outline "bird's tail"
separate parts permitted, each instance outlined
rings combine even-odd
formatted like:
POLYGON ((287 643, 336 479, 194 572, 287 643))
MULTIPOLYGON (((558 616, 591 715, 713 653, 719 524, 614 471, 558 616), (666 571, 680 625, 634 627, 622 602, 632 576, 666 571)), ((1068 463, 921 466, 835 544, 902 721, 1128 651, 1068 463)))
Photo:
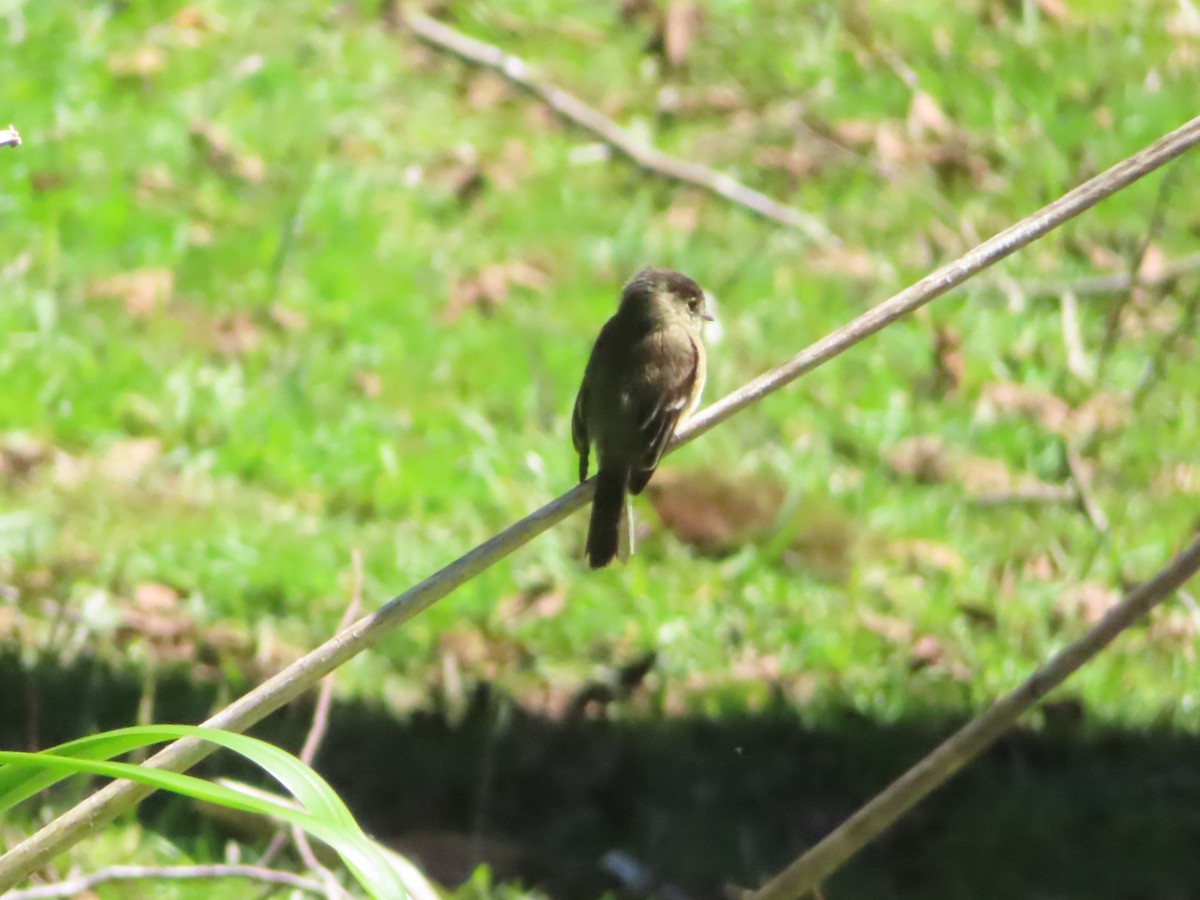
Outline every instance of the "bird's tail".
POLYGON ((628 472, 625 468, 617 469, 601 467, 597 475, 595 492, 587 538, 585 552, 591 568, 601 568, 609 564, 617 554, 621 521, 624 510, 628 483, 628 472))

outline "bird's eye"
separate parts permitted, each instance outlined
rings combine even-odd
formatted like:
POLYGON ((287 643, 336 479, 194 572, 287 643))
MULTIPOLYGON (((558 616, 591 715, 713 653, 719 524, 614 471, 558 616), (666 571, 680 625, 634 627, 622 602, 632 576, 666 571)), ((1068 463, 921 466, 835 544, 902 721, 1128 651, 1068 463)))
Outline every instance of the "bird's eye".
POLYGON ((694 312, 698 311, 700 304, 700 299, 696 297, 692 297, 687 300, 687 305, 690 311, 694 312))

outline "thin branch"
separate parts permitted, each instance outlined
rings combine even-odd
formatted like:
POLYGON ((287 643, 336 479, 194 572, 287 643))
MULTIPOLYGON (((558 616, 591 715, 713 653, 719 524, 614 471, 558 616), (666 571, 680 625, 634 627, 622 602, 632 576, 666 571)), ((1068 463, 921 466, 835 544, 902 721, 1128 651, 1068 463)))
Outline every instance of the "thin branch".
POLYGON ((1068 290, 1063 293, 1060 299, 1062 332, 1066 355, 1067 369, 1084 383, 1090 385, 1093 381, 1093 375, 1083 343, 1078 314, 1078 304, 1076 292, 1068 290))
POLYGON ((232 878, 245 879, 293 888, 319 896, 324 893, 322 885, 294 874, 253 865, 235 864, 154 867, 150 866, 120 865, 103 868, 90 874, 36 887, 8 892, 3 895, 4 900, 50 900, 54 898, 69 898, 86 893, 103 884, 119 881, 142 880, 168 881, 183 880, 206 880, 232 878))
MULTIPOLYGON (((323 678, 309 731, 298 755, 299 759, 307 765, 311 766, 321 743, 328 729, 328 719, 334 684, 333 672, 323 678)), ((334 634, 340 633, 350 625, 360 613, 362 608, 363 566, 361 549, 353 548, 351 555, 352 578, 351 597, 334 634)))
POLYGON ((1123 317, 1127 308, 1135 303, 1143 286, 1142 269, 1149 249, 1161 230, 1165 221, 1168 198, 1181 170, 1176 169, 1167 172, 1159 183, 1151 213, 1143 238, 1129 264, 1128 271, 1130 286, 1117 303, 1111 307, 1106 318, 1105 329, 1096 360, 1096 378, 1102 380, 1113 351, 1120 336, 1123 317))
MULTIPOLYGON (((409 900, 439 900, 439 894, 420 870, 409 860, 377 840, 370 840, 376 850, 385 857, 404 885, 409 900)), ((231 779, 219 778, 216 782, 223 786, 240 792, 253 799, 298 807, 294 798, 283 795, 231 779)), ((8 896, 3 896, 3 900, 8 900, 8 896)))
MULTIPOLYGON (((308 870, 317 873, 325 886, 326 896, 345 897, 350 895, 337 881, 333 873, 318 860, 303 830, 297 826, 283 827, 276 833, 259 859, 259 865, 268 865, 285 845, 289 834, 300 858, 308 870)), ((309 730, 297 757, 307 765, 311 766, 327 731, 335 677, 332 671, 322 679, 309 730)), ((350 599, 336 629, 335 635, 345 629, 360 613, 362 606, 363 571, 361 550, 354 548, 351 555, 352 582, 350 599)))
POLYGON ((1165 369, 1167 356, 1173 352, 1180 341, 1194 331, 1200 318, 1200 289, 1194 289, 1185 302, 1183 311, 1178 325, 1162 338, 1155 352, 1148 358, 1138 383, 1132 393, 1131 408, 1139 408, 1145 396, 1165 369))
POLYGON ((983 492, 969 496, 969 502, 978 506, 988 506, 1077 503, 1079 498, 1079 492, 1070 485, 1045 484, 1027 487, 1018 487, 1005 491, 983 492))
POLYGON ((0 129, 0 147, 16 147, 21 145, 22 141, 19 134, 13 125, 10 124, 6 129, 0 129))
MULTIPOLYGON (((931 274, 701 412, 684 425, 667 450, 671 452, 891 324, 918 309, 1200 143, 1199 116, 931 274)), ((389 631, 407 621, 585 505, 595 489, 591 479, 535 511, 398 596, 275 675, 210 718, 204 725, 241 732, 311 688, 321 677, 378 642, 389 631)), ((7 888, 153 792, 153 788, 120 779, 92 794, 0 857, 0 890, 7 888)), ((213 745, 186 737, 157 752, 146 764, 177 771, 185 770, 214 751, 213 745)))
POLYGON ((1200 569, 1200 536, 1151 579, 1130 592, 1124 601, 1114 607, 1087 634, 1057 654, 1021 686, 992 705, 986 712, 964 726, 763 887, 747 896, 755 900, 793 900, 810 895, 849 858, 977 756, 1017 721, 1018 717, 1113 641, 1119 634, 1180 588, 1200 569))
POLYGON ((1092 494, 1083 462, 1077 447, 1069 442, 1064 442, 1064 450, 1071 482, 1075 491, 1079 508, 1086 516, 1099 535, 1107 536, 1110 529, 1109 522, 1101 507, 1097 504, 1092 494))
MULTIPOLYGON (((1057 298, 1069 291, 1079 297, 1118 294, 1132 290, 1135 285, 1147 288, 1168 285, 1186 276, 1200 272, 1200 252, 1166 261, 1159 272, 1150 277, 1140 277, 1126 272, 1107 275, 1086 276, 1075 279, 1061 279, 1042 281, 1016 282, 1016 286, 1026 298, 1057 298)), ((1002 289, 1007 287, 996 281, 988 285, 1002 289)))
POLYGON ((782 204, 742 184, 731 176, 692 162, 672 157, 641 141, 599 111, 568 92, 537 79, 524 61, 494 46, 470 37, 412 9, 402 11, 403 21, 415 38, 439 50, 448 52, 468 63, 496 71, 511 83, 539 99, 564 120, 592 134, 613 150, 629 159, 637 166, 658 176, 697 187, 772 221, 798 230, 814 242, 834 245, 841 244, 816 216, 782 204))
MULTIPOLYGON (((310 767, 327 731, 336 672, 330 672, 322 680, 309 731, 298 755, 299 759, 310 767)), ((317 873, 325 886, 327 898, 349 898, 351 894, 338 883, 335 875, 319 861, 308 840, 304 830, 294 824, 291 828, 291 837, 301 860, 309 871, 317 873)), ((351 624, 361 612, 363 578, 362 555, 358 548, 354 548, 351 554, 352 576, 351 598, 334 633, 339 633, 351 624)))

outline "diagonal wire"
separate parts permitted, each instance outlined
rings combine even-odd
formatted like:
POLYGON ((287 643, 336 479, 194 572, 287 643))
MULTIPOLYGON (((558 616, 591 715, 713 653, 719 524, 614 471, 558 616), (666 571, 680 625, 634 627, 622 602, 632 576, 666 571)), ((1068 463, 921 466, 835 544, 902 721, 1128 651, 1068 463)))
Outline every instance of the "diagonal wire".
MULTIPOLYGON (((1197 117, 917 282, 704 410, 681 429, 668 452, 691 440, 934 299, 1184 153, 1200 142, 1200 121, 1197 117)), ((210 718, 204 725, 242 732, 316 684, 328 672, 375 644, 380 638, 574 512, 590 500, 595 484, 589 480, 525 517, 344 630, 210 718)), ((119 780, 94 793, 0 857, 0 890, 6 889, 151 793, 152 788, 119 780)), ((212 745, 184 738, 156 753, 146 764, 176 770, 185 770, 212 752, 212 745)))
POLYGON ((1172 594, 1200 570, 1200 535, 1151 579, 1138 586, 1085 635, 1056 654, 1021 685, 951 736, 760 889, 747 895, 747 900, 792 900, 810 895, 854 854, 879 835, 936 788, 940 787, 1013 725, 1018 717, 1112 642, 1123 631, 1172 594))

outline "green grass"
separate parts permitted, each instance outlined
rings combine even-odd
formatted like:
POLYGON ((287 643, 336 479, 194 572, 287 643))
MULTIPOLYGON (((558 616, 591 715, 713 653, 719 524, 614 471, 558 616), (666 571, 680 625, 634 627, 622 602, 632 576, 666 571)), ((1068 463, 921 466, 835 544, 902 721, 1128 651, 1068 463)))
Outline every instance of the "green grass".
MULTIPOLYGON (((183 4, 9 4, 0 72, 5 109, 27 143, 0 156, 0 437, 28 436, 77 460, 77 480, 48 463, 1 482, 0 568, 32 641, 52 632, 45 599, 73 605, 98 592, 118 611, 141 582, 170 584, 202 627, 222 621, 302 650, 330 635, 346 603, 351 550, 364 553, 367 607, 376 606, 573 484, 568 415, 586 355, 625 278, 642 263, 676 266, 719 293, 723 338, 712 350, 708 400, 721 396, 949 258, 1194 115, 1197 44, 1168 32, 1174 2, 1074 4, 1067 25, 1044 18, 1036 4, 932 6, 714 2, 680 72, 647 62, 648 26, 622 24, 613 5, 554 0, 451 4, 458 28, 501 45, 670 152, 708 163, 814 215, 881 267, 881 277, 844 275, 794 234, 615 162, 585 164, 571 154, 592 140, 553 121, 516 93, 472 107, 467 98, 479 74, 382 29, 372 4, 197 4, 206 25, 193 43, 172 18, 183 4), (872 144, 835 152, 812 136, 851 121, 893 124, 903 144, 911 93, 885 59, 902 59, 966 138, 985 175, 901 159, 884 175, 872 144), (442 319, 454 283, 488 265, 521 258, 546 272, 545 290, 516 287, 490 316, 471 308, 451 323, 442 319), (96 281, 144 267, 173 272, 171 298, 150 316, 130 317, 120 301, 88 297, 96 281), (217 122, 239 153, 261 156, 267 177, 255 184, 215 167, 187 136, 194 119, 217 122), (736 111, 660 116, 654 99, 665 85, 693 95, 734 86, 743 98, 736 111), (162 453, 130 482, 110 477, 99 460, 133 437, 158 437, 162 453), (790 148, 797 137, 818 167, 798 181, 754 163, 756 148, 790 148), (460 201, 446 184, 468 145, 488 178, 479 195, 460 201), (148 45, 163 52, 163 68, 142 77, 113 74, 109 61, 148 45), (230 353, 214 331, 240 314, 253 323, 254 346, 230 353), (677 202, 700 208, 693 233, 673 227, 666 211, 677 202), (277 324, 275 308, 303 315, 304 328, 277 324)), ((774 657, 781 681, 804 683, 799 713, 814 720, 845 706, 880 719, 979 709, 1085 628, 1057 599, 1080 579, 1113 587, 1149 575, 1196 528, 1196 492, 1163 488, 1163 471, 1194 462, 1200 438, 1193 333, 1163 357, 1163 373, 1119 426, 1083 442, 1113 532, 1106 545, 1071 506, 982 508, 956 484, 921 485, 893 474, 885 456, 903 438, 936 433, 956 452, 999 460, 1014 472, 1062 481, 1060 440, 1036 419, 979 414, 984 385, 1012 381, 1080 405, 1094 393, 1131 393, 1163 334, 1129 328, 1094 387, 1067 373, 1058 303, 1036 299, 1020 312, 979 283, 884 333, 670 458, 665 469, 712 469, 784 481, 815 519, 854 534, 844 581, 784 562, 767 541, 720 560, 698 557, 657 526, 628 566, 592 575, 579 563, 585 517, 579 515, 480 577, 346 667, 338 688, 351 696, 411 698, 440 660, 439 634, 470 628, 521 647, 526 665, 466 666, 512 687, 581 682, 598 665, 649 647, 660 651, 659 679, 701 710, 757 702, 755 679, 730 674, 730 659, 774 657), (958 393, 930 395, 934 323, 960 333, 966 366, 958 393), (937 640, 947 663, 913 671, 910 646, 874 634, 863 614, 894 616, 937 640), (537 583, 566 593, 566 609, 551 618, 501 619, 496 601, 537 583), (916 538, 952 548, 961 566, 906 562, 894 547, 916 538), (964 603, 995 618, 992 625, 964 614, 964 603)), ((1176 608, 1162 611, 1077 676, 1070 689, 1096 722, 1197 729, 1195 630, 1176 608)), ((1148 230, 1161 174, 1132 187, 1004 265, 1015 279, 1087 275, 1097 248, 1130 257, 1148 230)), ((1198 195, 1194 161, 1181 161, 1153 241, 1170 258, 1193 249, 1198 195)), ((1111 298, 1080 299, 1086 347, 1099 347, 1111 298)), ((1173 322, 1197 285, 1186 282, 1149 310, 1173 322)), ((112 617, 92 624, 98 648, 119 643, 112 617)))

